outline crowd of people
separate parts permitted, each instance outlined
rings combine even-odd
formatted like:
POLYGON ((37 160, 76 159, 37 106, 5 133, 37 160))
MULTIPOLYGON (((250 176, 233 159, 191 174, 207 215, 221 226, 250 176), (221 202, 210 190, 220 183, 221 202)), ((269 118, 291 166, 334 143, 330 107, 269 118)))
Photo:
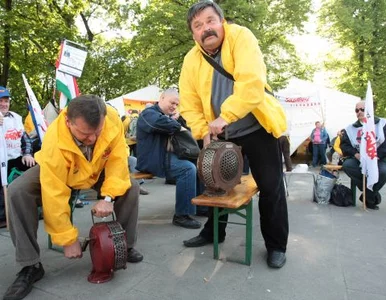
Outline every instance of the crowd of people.
MULTIPOLYGON (((11 96, 8 89, 0 86, 0 125, 5 133, 8 153, 8 174, 13 167, 25 172, 8 186, 9 229, 16 252, 16 260, 22 267, 15 280, 8 289, 3 299, 22 299, 31 291, 33 284, 44 276, 37 239, 38 220, 37 209, 43 207, 45 228, 55 245, 63 246, 65 258, 82 258, 82 252, 77 229, 71 222, 69 201, 72 189, 95 189, 99 198, 91 208, 96 217, 105 217, 115 212, 117 220, 127 233, 127 262, 134 263, 142 261, 144 256, 136 250, 139 196, 146 193, 129 174, 136 172, 146 172, 175 182, 175 211, 171 222, 176 226, 192 229, 201 228, 202 224, 194 217, 198 210, 190 201, 202 192, 202 185, 197 177, 196 160, 180 159, 173 151, 169 138, 176 132, 190 130, 194 138, 202 143, 204 148, 214 139, 224 140, 226 127, 228 140, 240 146, 247 162, 244 174, 250 171, 260 190, 259 200, 260 226, 267 253, 268 267, 279 269, 285 265, 289 228, 287 205, 283 176, 283 157, 287 173, 293 170, 290 154, 289 134, 286 130, 286 120, 280 109, 271 102, 265 64, 256 38, 248 28, 226 22, 222 9, 215 2, 204 0, 191 6, 187 15, 187 24, 195 42, 194 47, 185 56, 179 80, 179 90, 171 88, 164 91, 155 105, 147 106, 136 118, 121 118, 115 109, 107 105, 97 95, 82 95, 73 99, 49 126, 40 150, 34 153, 29 136, 24 128, 20 115, 9 110, 11 96)), ((362 124, 364 102, 360 102, 355 109, 359 120, 339 133, 336 150, 344 156, 343 168, 361 190, 358 138, 362 124)), ((379 191, 386 181, 386 147, 384 143, 386 120, 376 119, 377 128, 380 180, 367 195, 368 208, 376 209, 381 201, 379 191)), ((326 163, 327 130, 317 121, 311 135, 313 155, 312 166, 326 163)), ((200 247, 213 242, 213 209, 206 210, 208 218, 199 234, 182 242, 187 247, 200 247)), ((221 215, 218 231, 219 243, 225 240, 228 215, 221 215)), ((0 221, 5 223, 4 198, 0 203, 0 221)))

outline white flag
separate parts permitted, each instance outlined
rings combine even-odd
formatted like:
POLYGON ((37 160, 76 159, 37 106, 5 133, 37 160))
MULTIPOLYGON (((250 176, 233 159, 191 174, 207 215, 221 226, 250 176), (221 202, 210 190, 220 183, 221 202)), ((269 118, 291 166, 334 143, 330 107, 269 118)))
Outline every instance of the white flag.
POLYGON ((377 145, 376 139, 377 141, 374 119, 373 99, 373 95, 371 85, 369 81, 368 84, 365 102, 365 112, 364 110, 365 117, 363 121, 363 128, 360 147, 360 157, 362 172, 367 178, 367 188, 371 190, 373 189, 373 185, 377 183, 379 175, 378 168, 377 145))
POLYGON ((32 118, 34 121, 35 128, 37 125, 36 132, 37 132, 41 142, 43 142, 44 135, 47 130, 47 125, 45 121, 43 113, 39 103, 26 78, 24 74, 22 74, 23 79, 27 92, 29 100, 30 110, 32 118))

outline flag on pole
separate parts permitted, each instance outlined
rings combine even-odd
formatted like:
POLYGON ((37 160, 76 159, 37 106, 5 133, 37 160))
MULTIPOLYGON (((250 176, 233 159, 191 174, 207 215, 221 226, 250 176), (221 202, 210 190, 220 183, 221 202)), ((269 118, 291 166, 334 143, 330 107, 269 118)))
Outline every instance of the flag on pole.
MULTIPOLYGON (((3 186, 5 186, 8 184, 7 179, 7 161, 8 163, 7 147, 3 127, 4 126, 0 126, 0 153, 1 181, 3 186)), ((1 111, 0 113, 1 115, 1 111)))
POLYGON ((38 101, 27 80, 24 74, 22 74, 23 79, 27 92, 30 111, 35 128, 41 142, 42 142, 46 131, 47 131, 47 126, 46 122, 44 118, 43 112, 38 101))
POLYGON ((365 112, 364 110, 365 117, 363 120, 363 125, 361 141, 360 148, 360 157, 362 173, 367 177, 367 188, 372 190, 374 185, 378 182, 379 177, 378 166, 377 148, 376 133, 374 119, 373 99, 373 95, 371 85, 369 81, 368 84, 365 102, 365 112))
POLYGON ((56 72, 56 89, 61 93, 59 103, 60 110, 66 107, 71 100, 79 95, 79 90, 76 79, 74 76, 65 73, 57 69, 56 72))

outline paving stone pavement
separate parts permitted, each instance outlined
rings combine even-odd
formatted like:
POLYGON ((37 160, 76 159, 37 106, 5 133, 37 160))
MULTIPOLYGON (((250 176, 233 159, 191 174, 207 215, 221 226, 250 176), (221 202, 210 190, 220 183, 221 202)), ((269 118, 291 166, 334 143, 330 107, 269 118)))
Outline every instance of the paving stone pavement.
MULTIPOLYGON (((88 251, 80 260, 68 260, 60 253, 47 249, 47 237, 41 220, 38 234, 42 262, 46 272, 44 278, 35 284, 33 290, 25 299, 123 299, 155 300, 168 299, 188 300, 209 299, 246 299, 341 300, 386 300, 386 205, 381 203, 379 211, 363 211, 362 206, 342 208, 331 205, 318 205, 312 201, 313 175, 292 173, 287 175, 290 230, 286 264, 280 271, 267 268, 265 249, 259 226, 258 197, 254 197, 253 258, 251 267, 233 261, 244 259, 245 231, 244 226, 228 225, 226 241, 221 245, 220 260, 213 260, 213 250, 211 245, 193 249, 184 247, 182 241, 198 234, 199 230, 184 229, 171 225, 174 208, 174 186, 164 184, 164 179, 155 179, 144 183, 150 195, 140 196, 139 232, 137 248, 144 256, 144 262, 128 265, 127 269, 115 272, 113 280, 103 284, 91 284, 86 280, 91 268, 91 260, 88 251)), ((20 268, 14 261, 14 249, 7 229, 0 229, 0 295, 4 294, 7 288, 13 281, 20 268)), ((87 236, 92 223, 90 213, 93 202, 93 194, 86 191, 84 195, 89 204, 74 212, 74 222, 83 236, 87 236)), ((342 183, 349 186, 348 177, 341 173, 342 183)), ((231 215, 232 221, 238 221, 238 217, 231 215)), ((205 222, 206 218, 197 217, 200 221, 205 222)), ((311 173, 317 174, 317 169, 312 169, 311 173)), ((385 190, 381 196, 386 199, 385 190)))

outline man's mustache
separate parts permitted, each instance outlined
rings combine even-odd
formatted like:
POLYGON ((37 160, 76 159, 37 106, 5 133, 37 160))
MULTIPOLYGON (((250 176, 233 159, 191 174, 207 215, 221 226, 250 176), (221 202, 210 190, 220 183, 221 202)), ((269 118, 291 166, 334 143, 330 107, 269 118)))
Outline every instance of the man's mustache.
POLYGON ((213 36, 218 37, 217 33, 215 31, 211 30, 207 31, 205 31, 201 38, 201 39, 203 43, 205 39, 211 36, 213 36))

